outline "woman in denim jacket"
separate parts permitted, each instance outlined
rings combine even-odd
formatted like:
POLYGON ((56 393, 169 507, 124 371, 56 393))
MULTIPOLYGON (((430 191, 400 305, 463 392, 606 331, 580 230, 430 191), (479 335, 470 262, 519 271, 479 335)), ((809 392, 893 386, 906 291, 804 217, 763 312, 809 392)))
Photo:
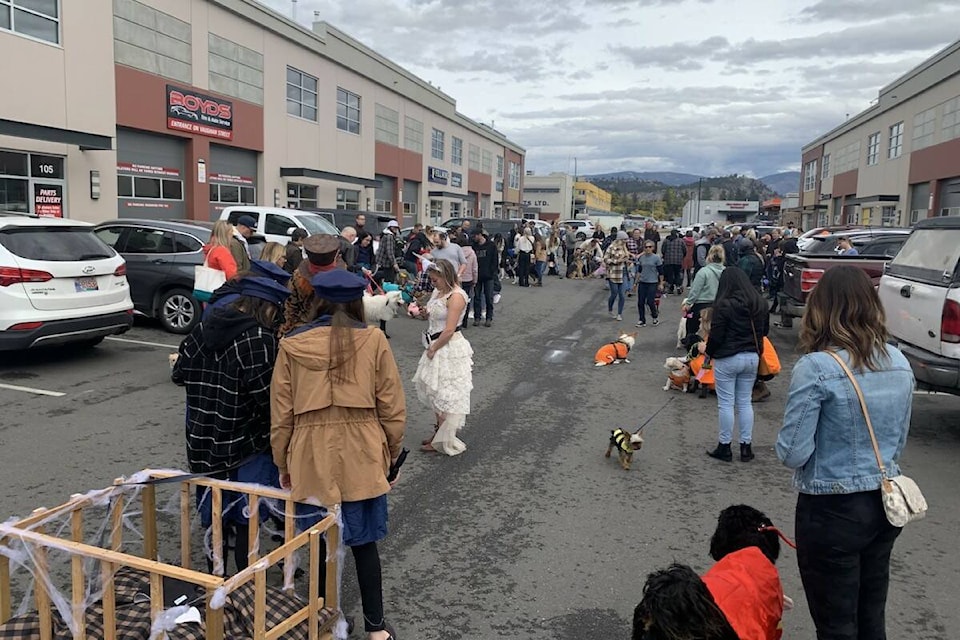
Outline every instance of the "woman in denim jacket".
POLYGON ((881 476, 855 389, 837 362, 825 351, 834 350, 848 363, 862 389, 888 474, 899 475, 898 461, 906 441, 910 420, 914 380, 910 365, 901 352, 888 344, 883 310, 872 283, 862 270, 849 266, 839 266, 827 271, 809 297, 799 336, 801 349, 806 353, 794 366, 784 420, 776 446, 778 458, 795 471, 793 485, 800 491, 796 511, 797 558, 802 581, 819 640, 885 640, 885 604, 888 590, 890 555, 900 529, 888 524, 880 497, 881 476))

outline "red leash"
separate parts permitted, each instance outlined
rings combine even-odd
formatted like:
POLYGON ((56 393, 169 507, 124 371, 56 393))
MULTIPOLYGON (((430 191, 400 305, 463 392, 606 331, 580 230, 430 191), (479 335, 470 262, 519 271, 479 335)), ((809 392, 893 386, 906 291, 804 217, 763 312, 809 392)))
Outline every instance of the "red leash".
POLYGON ((773 526, 765 526, 758 529, 759 532, 764 532, 771 531, 776 532, 779 537, 789 546, 794 549, 797 549, 797 545, 783 534, 777 527, 773 526))
POLYGON ((379 285, 371 275, 365 272, 364 273, 365 277, 379 290, 379 293, 385 295, 386 293, 383 288, 379 285))

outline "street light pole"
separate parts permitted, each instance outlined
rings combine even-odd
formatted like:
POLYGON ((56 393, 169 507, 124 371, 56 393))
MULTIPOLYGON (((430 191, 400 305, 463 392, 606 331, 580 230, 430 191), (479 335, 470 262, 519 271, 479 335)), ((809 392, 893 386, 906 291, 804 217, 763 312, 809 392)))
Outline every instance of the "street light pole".
POLYGON ((696 223, 699 227, 700 223, 700 210, 702 187, 702 176, 698 182, 697 207, 697 221, 696 223))

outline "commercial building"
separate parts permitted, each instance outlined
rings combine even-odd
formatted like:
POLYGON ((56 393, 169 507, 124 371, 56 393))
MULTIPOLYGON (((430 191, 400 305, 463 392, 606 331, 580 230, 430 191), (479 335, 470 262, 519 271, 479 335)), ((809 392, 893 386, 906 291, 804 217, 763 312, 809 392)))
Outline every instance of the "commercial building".
POLYGON ((545 220, 564 220, 572 218, 574 187, 574 177, 565 173, 556 172, 541 176, 528 173, 525 178, 522 195, 523 211, 525 215, 532 215, 545 220))
POLYGON ((683 207, 681 218, 681 226, 685 227, 698 226, 703 226, 713 223, 720 225, 735 223, 753 222, 757 219, 760 207, 760 201, 740 201, 704 200, 690 199, 683 207))
POLYGON ((0 4, 0 56, 5 60, 30 60, 30 64, 4 66, 12 90, 0 105, 0 207, 95 221, 120 216, 213 219, 227 206, 242 204, 303 208, 336 208, 375 211, 401 218, 403 225, 465 215, 520 217, 525 151, 500 133, 459 113, 454 99, 330 25, 317 21, 311 31, 252 0, 86 0, 81 2, 2 0, 0 4))
POLYGON ((958 40, 912 70, 881 89, 874 105, 802 148, 802 170, 800 226, 806 228, 831 224, 862 224, 884 226, 909 226, 921 219, 934 216, 960 215, 960 44, 958 40))
POLYGON ((575 197, 575 210, 579 218, 593 214, 611 213, 612 199, 612 194, 589 182, 579 180, 574 183, 575 197))

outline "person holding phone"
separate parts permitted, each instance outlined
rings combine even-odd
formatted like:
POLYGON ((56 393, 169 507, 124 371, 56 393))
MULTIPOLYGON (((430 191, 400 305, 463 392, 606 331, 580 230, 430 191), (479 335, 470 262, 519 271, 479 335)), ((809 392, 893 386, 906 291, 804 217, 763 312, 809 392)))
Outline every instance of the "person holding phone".
MULTIPOLYGON (((367 281, 342 269, 316 275, 311 281, 317 296, 310 321, 281 340, 271 387, 271 440, 273 459, 279 469, 281 486, 290 490, 297 504, 298 526, 303 530, 326 516, 326 509, 340 504, 343 540, 354 555, 368 640, 393 640, 394 635, 384 619, 380 556, 376 544, 387 535, 387 495, 392 485, 388 475, 399 465, 405 428, 406 412, 404 390, 397 365, 384 332, 365 326, 362 300, 367 281)), ((321 596, 325 581, 325 563, 320 563, 321 596)))

